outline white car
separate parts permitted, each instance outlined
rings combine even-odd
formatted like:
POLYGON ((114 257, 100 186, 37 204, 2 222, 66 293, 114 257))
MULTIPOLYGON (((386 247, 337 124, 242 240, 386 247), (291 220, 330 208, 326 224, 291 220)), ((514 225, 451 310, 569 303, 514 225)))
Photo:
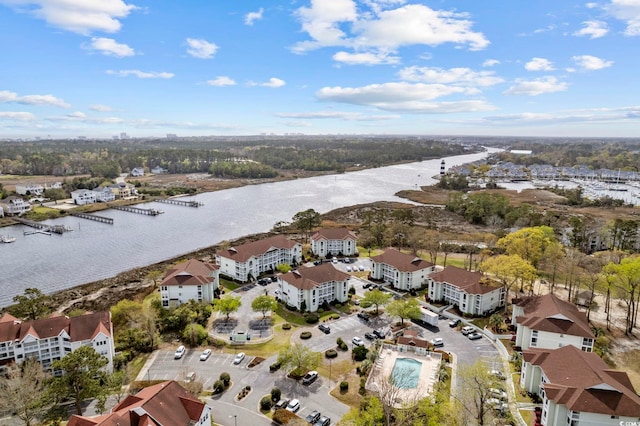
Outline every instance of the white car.
POLYGON ((444 342, 442 338, 438 337, 436 337, 431 340, 431 344, 436 347, 439 347, 444 346, 444 342))
POLYGON ((356 336, 357 337, 353 337, 352 342, 355 346, 364 346, 364 342, 361 338, 356 336))
POLYGON ((185 347, 182 345, 180 345, 176 350, 174 354, 174 359, 181 359, 183 356, 185 352, 185 347))
POLYGON ((200 356, 200 361, 206 361, 210 356, 212 351, 210 350, 212 349, 205 349, 200 356))
POLYGON ((243 360, 245 357, 245 353, 243 352, 239 352, 235 357, 233 363, 236 364, 240 364, 243 360))
POLYGON ((294 412, 294 413, 298 411, 300 408, 300 403, 298 399, 292 399, 288 404, 286 408, 287 411, 294 412))

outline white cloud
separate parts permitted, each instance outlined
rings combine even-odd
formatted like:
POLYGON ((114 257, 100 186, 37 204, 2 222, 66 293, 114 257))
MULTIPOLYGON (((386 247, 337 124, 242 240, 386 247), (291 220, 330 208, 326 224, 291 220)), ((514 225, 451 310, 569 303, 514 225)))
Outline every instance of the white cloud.
POLYGON ((245 25, 252 26, 254 22, 254 21, 262 19, 264 10, 265 9, 261 8, 256 12, 250 12, 245 15, 245 17, 244 21, 245 25))
POLYGON ((415 66, 402 69, 398 74, 401 79, 408 81, 429 83, 452 84, 468 86, 490 86, 501 83, 505 80, 494 75, 494 71, 483 71, 477 72, 467 68, 457 68, 445 69, 433 67, 420 67, 415 66))
POLYGON ((410 45, 421 45, 434 46, 446 43, 468 45, 471 50, 480 50, 488 46, 489 42, 482 33, 471 31, 472 23, 466 14, 441 10, 437 11, 424 5, 414 4, 391 8, 397 4, 405 3, 400 1, 370 1, 364 3, 372 9, 359 15, 354 0, 336 0, 328 1, 312 0, 311 7, 301 7, 295 12, 304 30, 311 39, 297 43, 293 48, 293 52, 300 53, 313 49, 331 46, 349 47, 362 51, 378 50, 382 52, 393 52, 400 47, 410 45), (340 23, 351 23, 351 32, 347 34, 347 28, 340 23))
POLYGON ((550 71, 554 69, 552 62, 547 59, 534 57, 533 59, 525 64, 525 69, 529 71, 550 71))
POLYGON ((630 107, 589 109, 566 111, 557 111, 552 114, 544 113, 534 113, 524 112, 524 113, 489 116, 482 118, 483 124, 539 124, 537 125, 551 124, 555 125, 565 123, 619 123, 631 120, 636 120, 640 113, 640 106, 634 106, 630 107))
POLYGON ((46 105, 64 108, 68 108, 71 106, 63 100, 52 95, 34 95, 18 96, 18 94, 14 92, 4 91, 0 91, 0 102, 9 103, 15 103, 27 105, 37 105, 35 106, 46 105))
POLYGON ((278 88, 283 86, 287 83, 285 81, 278 78, 273 77, 271 78, 270 78, 268 82, 261 83, 260 86, 274 88, 278 88))
POLYGON ((118 43, 113 39, 109 38, 105 38, 93 37, 91 41, 90 45, 84 48, 91 50, 96 50, 107 56, 124 57, 130 56, 134 56, 136 52, 132 48, 125 44, 118 43))
POLYGON ((99 112, 107 112, 112 111, 112 108, 110 106, 99 104, 94 104, 89 107, 91 110, 99 112))
POLYGON ((219 76, 214 79, 206 81, 208 85, 221 87, 226 86, 231 86, 236 85, 236 82, 232 79, 226 76, 219 76))
POLYGON ((36 119, 35 115, 31 113, 27 112, 1 112, 0 110, 0 119, 12 120, 19 121, 31 121, 36 119))
POLYGON ((86 118, 86 114, 80 111, 76 111, 76 112, 71 113, 67 115, 68 117, 73 118, 79 118, 81 119, 86 118))
POLYGON ((606 5, 605 9, 615 18, 625 22, 627 26, 625 32, 626 35, 631 36, 640 36, 640 1, 636 0, 611 0, 610 4, 606 5))
POLYGON ((500 61, 495 59, 487 59, 489 60, 485 60, 482 64, 482 67, 491 67, 500 64, 500 61))
POLYGON ((207 41, 203 39, 197 39, 187 38, 187 43, 189 47, 187 50, 188 54, 194 57, 202 59, 209 59, 213 57, 218 50, 218 46, 215 44, 207 41))
POLYGON ((581 55, 579 56, 573 56, 572 59, 576 64, 579 67, 583 70, 597 70, 609 67, 613 65, 613 61, 607 61, 597 57, 589 55, 581 55))
POLYGON ((368 115, 356 112, 328 111, 321 111, 317 112, 293 113, 277 113, 276 116, 284 118, 305 119, 341 119, 347 121, 382 121, 400 118, 398 115, 368 115))
POLYGON ((578 31, 574 32, 574 35, 579 36, 587 36, 593 39, 602 37, 606 35, 609 30, 606 22, 592 20, 583 22, 584 27, 578 31))
POLYGON ((366 53, 352 53, 341 51, 333 55, 333 60, 342 63, 349 65, 367 65, 390 64, 399 64, 400 58, 396 56, 390 56, 387 54, 379 52, 377 53, 370 52, 366 53))
POLYGON ((568 87, 567 83, 561 82, 555 77, 549 76, 533 80, 517 79, 515 84, 503 93, 507 95, 524 95, 535 96, 547 93, 566 91, 568 87))
POLYGON ((18 11, 24 11, 46 21, 50 25, 69 31, 85 35, 98 31, 102 32, 115 33, 121 29, 120 19, 127 17, 130 12, 137 9, 136 5, 128 4, 121 0, 101 0, 97 1, 75 0, 0 0, 0 4, 4 4, 8 6, 15 6, 18 11))
POLYGON ((126 77, 132 75, 143 79, 156 78, 165 79, 169 79, 174 77, 174 73, 164 72, 146 72, 138 70, 121 70, 117 71, 113 70, 107 70, 106 73, 112 75, 116 75, 122 77, 126 77))

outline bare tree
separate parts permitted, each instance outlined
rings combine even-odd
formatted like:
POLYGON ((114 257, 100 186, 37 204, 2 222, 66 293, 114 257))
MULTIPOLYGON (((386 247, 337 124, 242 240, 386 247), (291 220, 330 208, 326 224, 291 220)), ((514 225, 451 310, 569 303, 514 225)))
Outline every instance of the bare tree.
POLYGON ((49 405, 46 395, 46 381, 48 377, 37 360, 29 358, 21 364, 11 364, 8 368, 6 376, 0 378, 0 410, 14 412, 17 417, 27 426, 34 424, 49 405))
POLYGON ((385 425, 392 425, 394 412, 397 409, 408 409, 416 406, 424 393, 419 383, 419 374, 410 368, 402 367, 396 367, 392 375, 387 376, 375 384, 378 392, 378 396, 382 404, 385 418, 385 425))
POLYGON ((459 415, 467 418, 469 424, 476 424, 480 426, 489 424, 494 416, 494 410, 490 403, 492 398, 490 390, 494 384, 494 380, 490 375, 485 364, 482 360, 478 360, 473 365, 458 367, 458 381, 457 388, 454 393, 454 397, 460 407, 459 415))

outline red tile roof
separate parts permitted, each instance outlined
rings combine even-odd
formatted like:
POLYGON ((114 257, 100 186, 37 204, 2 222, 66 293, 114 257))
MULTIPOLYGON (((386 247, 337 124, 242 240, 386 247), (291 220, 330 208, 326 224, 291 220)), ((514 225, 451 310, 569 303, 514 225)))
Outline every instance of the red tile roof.
POLYGON ((351 239, 355 241, 357 238, 356 233, 346 228, 323 228, 317 230, 311 237, 312 240, 318 240, 322 239, 331 240, 344 240, 351 239))
POLYGON ((280 276, 280 279, 297 288, 303 290, 308 290, 318 286, 324 283, 333 281, 340 282, 348 280, 350 275, 339 270, 329 263, 324 263, 320 265, 309 267, 305 266, 301 266, 298 270, 289 272, 280 276))
POLYGON ((100 312, 96 313, 90 313, 75 317, 58 316, 32 321, 27 321, 21 322, 16 320, 10 323, 5 316, 0 322, 0 341, 4 342, 17 340, 21 342, 27 335, 31 335, 39 339, 59 336, 62 332, 66 332, 69 336, 72 342, 92 339, 98 332, 102 332, 107 336, 111 336, 111 317, 109 312, 100 312))
POLYGON ((240 262, 245 262, 250 258, 260 256, 274 249, 292 249, 297 243, 281 235, 277 235, 272 237, 271 237, 224 250, 218 253, 220 256, 240 262))
POLYGON ((585 313, 579 311, 575 305, 569 302, 562 300, 551 294, 542 296, 525 298, 514 300, 514 304, 523 308, 525 314, 521 316, 516 317, 517 324, 525 326, 532 330, 544 331, 575 336, 590 338, 595 338, 587 320, 585 313))
POLYGON ((543 385, 547 398, 574 411, 612 415, 638 417, 640 413, 640 399, 625 372, 610 369, 608 365, 596 354, 592 352, 585 352, 571 345, 556 349, 531 349, 523 351, 523 357, 525 361, 541 368, 549 382, 543 385))
POLYGON ((84 417, 75 415, 70 418, 68 426, 143 426, 188 425, 199 420, 203 412, 205 405, 175 381, 167 381, 162 383, 145 388, 135 395, 130 395, 112 409, 111 413, 95 417, 84 417))
POLYGON ((219 269, 219 266, 211 263, 207 263, 194 259, 187 260, 189 261, 178 264, 167 272, 161 284, 163 286, 188 285, 204 285, 215 281, 215 277, 211 276, 213 271, 219 269))
POLYGON ((447 283, 464 291, 468 294, 485 294, 495 290, 496 288, 500 287, 499 283, 495 283, 491 281, 480 272, 476 271, 470 271, 452 266, 447 266, 442 271, 434 273, 429 276, 435 282, 447 283))
POLYGON ((432 267, 435 265, 414 255, 412 255, 403 253, 393 248, 388 248, 381 254, 370 258, 377 263, 384 263, 396 269, 401 272, 413 272, 432 267))

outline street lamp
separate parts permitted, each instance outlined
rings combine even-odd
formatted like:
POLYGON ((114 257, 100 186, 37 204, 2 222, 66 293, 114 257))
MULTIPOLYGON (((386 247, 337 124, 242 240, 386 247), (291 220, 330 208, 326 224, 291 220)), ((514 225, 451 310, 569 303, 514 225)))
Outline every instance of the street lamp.
POLYGON ((329 358, 330 367, 329 371, 330 373, 330 377, 329 377, 331 381, 331 370, 332 362, 332 358, 329 358))
POLYGON ((232 417, 230 414, 229 418, 233 417, 234 419, 234 425, 237 426, 237 415, 234 414, 232 417))

